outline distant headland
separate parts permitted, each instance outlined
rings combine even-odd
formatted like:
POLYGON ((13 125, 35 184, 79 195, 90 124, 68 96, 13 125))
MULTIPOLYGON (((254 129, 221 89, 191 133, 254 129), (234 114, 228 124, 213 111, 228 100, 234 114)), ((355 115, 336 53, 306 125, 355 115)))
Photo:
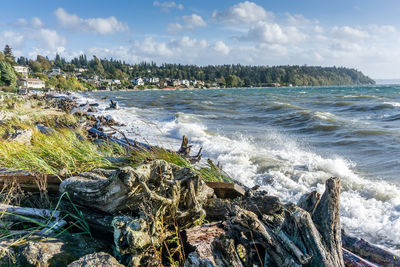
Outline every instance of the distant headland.
POLYGON ((45 89, 65 91, 106 90, 126 90, 196 88, 268 87, 293 86, 310 86, 375 84, 375 81, 358 70, 342 67, 300 66, 296 65, 274 66, 226 65, 210 65, 206 66, 173 64, 166 63, 158 65, 154 62, 143 62, 136 64, 129 64, 124 61, 112 59, 100 59, 95 56, 88 60, 86 55, 81 55, 69 61, 57 54, 53 60, 38 54, 35 60, 24 57, 15 58, 10 47, 6 45, 3 52, 0 52, 0 87, 7 89, 45 89))

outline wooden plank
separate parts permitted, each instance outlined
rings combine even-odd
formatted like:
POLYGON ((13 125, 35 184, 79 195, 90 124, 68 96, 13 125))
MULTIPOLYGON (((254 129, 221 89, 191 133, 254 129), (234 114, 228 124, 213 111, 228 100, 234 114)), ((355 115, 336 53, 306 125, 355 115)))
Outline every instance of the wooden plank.
POLYGON ((245 190, 240 186, 234 183, 216 182, 206 182, 207 186, 211 187, 214 191, 218 198, 234 198, 242 196, 246 195, 245 194, 245 190))
POLYGON ((0 188, 7 184, 14 182, 20 185, 23 190, 36 192, 40 190, 39 189, 36 181, 40 176, 44 176, 46 180, 47 188, 46 188, 48 192, 58 192, 59 185, 62 180, 60 177, 53 175, 49 175, 45 174, 41 175, 36 175, 32 173, 26 171, 20 170, 12 171, 4 169, 0 169, 0 188))

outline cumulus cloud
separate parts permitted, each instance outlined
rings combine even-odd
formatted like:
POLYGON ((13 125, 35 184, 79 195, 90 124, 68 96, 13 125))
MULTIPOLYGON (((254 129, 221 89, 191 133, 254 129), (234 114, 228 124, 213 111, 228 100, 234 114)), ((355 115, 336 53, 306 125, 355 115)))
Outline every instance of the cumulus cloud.
POLYGON ((365 39, 370 37, 370 34, 366 31, 358 29, 349 26, 337 27, 338 26, 334 27, 333 26, 332 33, 335 38, 348 40, 350 41, 354 40, 365 39))
POLYGON ((25 39, 24 37, 21 33, 13 31, 4 31, 0 36, 0 43, 1 47, 3 47, 7 44, 11 46, 12 47, 20 47, 23 43, 25 39))
POLYGON ((64 47, 66 43, 66 38, 63 38, 65 37, 59 35, 55 30, 45 29, 40 29, 34 36, 34 38, 43 45, 41 46, 51 51, 56 51, 62 49, 64 49, 64 47))
POLYGON ((124 23, 119 21, 113 16, 106 18, 91 18, 85 19, 81 18, 74 14, 69 13, 62 8, 58 8, 54 13, 56 16, 61 26, 67 29, 74 31, 89 32, 103 35, 126 31, 129 27, 124 23))
POLYGON ((19 27, 36 28, 40 28, 44 27, 44 23, 42 22, 40 18, 36 17, 32 17, 30 21, 24 18, 20 18, 15 22, 11 24, 14 26, 19 27))
POLYGON ((177 33, 183 30, 190 30, 192 31, 200 27, 205 27, 207 24, 202 17, 196 14, 193 14, 189 16, 183 16, 182 19, 183 23, 172 23, 167 26, 167 31, 170 33, 177 33))
POLYGON ((282 26, 276 23, 271 23, 263 21, 260 21, 251 26, 248 32, 244 35, 239 37, 238 39, 244 41, 252 41, 257 43, 280 44, 298 43, 305 40, 309 37, 297 28, 293 26, 282 26))
POLYGON ((196 14, 193 14, 189 16, 183 16, 183 21, 186 28, 190 29, 194 29, 198 27, 204 27, 207 25, 205 21, 204 21, 202 17, 196 14))
POLYGON ((177 4, 177 3, 173 1, 169 2, 164 2, 154 1, 153 4, 153 6, 159 7, 162 11, 167 12, 169 12, 171 8, 172 9, 177 9, 181 10, 185 7, 181 4, 177 4))
POLYGON ((230 24, 249 24, 263 20, 271 20, 275 16, 271 13, 266 11, 263 7, 258 5, 253 2, 246 1, 237 4, 231 7, 226 10, 220 11, 214 11, 212 17, 217 23, 230 24))
POLYGON ((34 17, 31 19, 32 25, 33 27, 40 28, 44 27, 44 25, 42 21, 40 21, 42 20, 36 17, 34 17))
POLYGON ((228 55, 230 51, 230 49, 225 43, 221 41, 218 41, 213 45, 213 49, 218 53, 220 53, 224 55, 228 55))

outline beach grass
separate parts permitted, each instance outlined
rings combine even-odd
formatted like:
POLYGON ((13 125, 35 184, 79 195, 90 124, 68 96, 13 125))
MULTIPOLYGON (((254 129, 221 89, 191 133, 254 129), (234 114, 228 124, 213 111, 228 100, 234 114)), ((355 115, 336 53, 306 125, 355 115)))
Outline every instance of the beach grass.
POLYGON ((46 135, 41 133, 35 129, 30 146, 24 145, 16 142, 12 142, 5 141, 0 143, 0 166, 5 167, 25 170, 49 174, 57 174, 62 171, 67 173, 77 173, 101 167, 110 167, 110 163, 103 155, 99 153, 97 146, 88 140, 80 138, 71 130, 65 129, 46 135))

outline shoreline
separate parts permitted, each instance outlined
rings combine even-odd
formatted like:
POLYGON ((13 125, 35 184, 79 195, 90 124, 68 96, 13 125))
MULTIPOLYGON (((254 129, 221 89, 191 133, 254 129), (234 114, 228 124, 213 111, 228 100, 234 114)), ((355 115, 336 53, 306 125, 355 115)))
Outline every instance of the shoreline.
MULTIPOLYGON (((245 210, 243 211, 239 209, 238 208, 233 216, 231 215, 230 219, 226 219, 226 214, 215 215, 213 215, 217 217, 213 219, 209 219, 213 217, 209 213, 213 211, 213 205, 209 206, 211 205, 207 204, 209 201, 214 202, 213 198, 208 198, 207 196, 207 198, 200 201, 201 205, 201 207, 197 207, 204 210, 205 212, 205 216, 207 217, 195 217, 199 215, 197 215, 193 218, 188 220, 192 222, 190 222, 188 227, 182 227, 182 233, 185 232, 186 237, 189 233, 189 237, 190 236, 192 232, 191 233, 190 229, 198 229, 196 225, 193 221, 195 219, 201 219, 202 221, 203 222, 199 225, 203 225, 203 228, 212 229, 214 229, 211 231, 217 231, 219 234, 216 236, 214 237, 218 238, 220 234, 225 235, 227 237, 232 239, 234 243, 239 241, 235 241, 235 237, 231 236, 230 237, 229 231, 225 231, 228 229, 226 229, 219 224, 215 226, 217 227, 212 226, 216 221, 225 220, 230 223, 236 224, 238 219, 239 221, 239 217, 234 217, 236 216, 241 212, 245 212, 243 213, 247 215, 245 216, 251 216, 248 218, 252 218, 253 221, 257 223, 263 225, 265 225, 266 222, 263 220, 267 220, 262 216, 258 215, 256 210, 253 216, 248 209, 248 211, 245 210), (208 222, 204 221, 206 220, 210 220, 208 222), (212 228, 207 228, 207 227, 211 227, 212 228), (219 232, 222 231, 224 232, 219 232)), ((102 117, 91 115, 86 112, 85 109, 94 108, 97 106, 84 105, 80 107, 75 103, 74 105, 72 100, 72 102, 68 100, 58 100, 61 99, 65 99, 63 98, 52 98, 51 96, 50 101, 56 101, 55 103, 51 104, 51 105, 55 104, 57 108, 56 109, 64 108, 65 110, 63 114, 63 112, 55 114, 55 118, 58 118, 60 115, 60 118, 65 115, 68 117, 69 117, 69 115, 65 113, 69 113, 73 108, 70 107, 78 108, 83 112, 77 112, 76 110, 75 113, 77 114, 73 115, 74 117, 78 116, 78 118, 82 118, 80 119, 81 120, 72 121, 72 118, 70 122, 71 123, 76 123, 79 121, 80 121, 80 124, 82 124, 82 119, 87 124, 88 122, 92 124, 91 129, 95 126, 97 130, 102 132, 102 128, 104 128, 104 130, 107 130, 108 124, 110 127, 114 127, 111 125, 117 125, 115 124, 116 122, 115 121, 113 122, 105 117, 104 116, 102 117), (94 124, 97 121, 96 126, 94 124), (97 124, 98 123, 99 123, 101 124, 97 124)), ((183 141, 181 149, 182 151, 177 154, 180 157, 176 157, 174 153, 170 154, 169 154, 165 151, 161 151, 153 152, 157 154, 149 154, 151 155, 146 154, 144 155, 154 157, 153 160, 154 161, 146 162, 147 161, 146 157, 143 158, 141 154, 135 154, 134 159, 137 158, 138 158, 141 160, 146 159, 142 162, 138 162, 140 163, 134 167, 133 167, 133 171, 138 170, 144 166, 151 166, 152 163, 150 162, 159 162, 158 159, 168 160, 171 162, 167 164, 173 164, 172 162, 180 164, 185 164, 182 166, 188 166, 186 162, 190 161, 190 158, 188 158, 185 162, 185 157, 188 156, 190 157, 190 150, 189 148, 189 152, 187 152, 188 144, 186 142, 186 148, 184 145, 184 143, 183 141), (187 151, 182 154, 178 154, 181 153, 184 151, 187 151), (183 162, 182 160, 183 157, 183 162)), ((95 208, 94 209, 100 210, 104 209, 103 207, 107 206, 105 205, 99 205, 95 203, 99 200, 101 199, 99 199, 91 200, 91 196, 85 195, 83 191, 80 191, 80 187, 74 187, 74 179, 78 179, 78 178, 71 178, 71 176, 73 177, 78 173, 82 172, 77 169, 77 173, 76 172, 74 173, 69 170, 66 171, 67 175, 63 177, 67 178, 66 181, 70 179, 71 183, 70 185, 67 183, 61 183, 61 188, 64 188, 61 190, 65 190, 62 192, 69 192, 71 197, 74 196, 74 192, 76 193, 75 197, 78 196, 75 200, 74 197, 72 197, 72 200, 77 202, 77 204, 75 202, 75 205, 79 205, 87 206, 91 207, 91 205, 94 205, 95 208), (85 201, 90 201, 86 203, 85 202, 85 201), (79 197, 80 194, 84 194, 80 196, 79 197), (95 202, 90 202, 93 201, 95 202)), ((267 203, 263 201, 272 201, 273 204, 274 202, 274 206, 273 211, 267 209, 266 211, 267 213, 266 214, 270 213, 278 218, 280 217, 282 220, 285 216, 281 212, 283 208, 283 204, 281 203, 280 203, 279 199, 277 200, 271 196, 265 194, 259 191, 256 190, 258 189, 253 189, 245 188, 246 194, 247 195, 242 195, 240 201, 244 201, 245 202, 249 200, 250 201, 251 200, 252 205, 261 205, 261 203, 267 203), (255 196, 257 200, 252 199, 254 198, 255 196)), ((131 263, 135 261, 132 259, 139 260, 140 263, 140 261, 145 259, 146 256, 144 252, 145 251, 144 248, 149 246, 151 242, 143 246, 145 247, 139 247, 138 244, 137 244, 126 251, 119 243, 115 241, 113 244, 113 245, 117 247, 117 249, 118 253, 114 255, 118 259, 121 261, 121 260, 123 257, 121 256, 124 255, 130 255, 131 258, 130 259, 131 263), (122 258, 119 258, 119 257, 122 257, 122 258), (134 253, 132 252, 135 251, 134 253)), ((201 173, 200 171, 200 175, 202 175, 205 177, 215 177, 213 178, 220 177, 226 177, 226 174, 220 173, 221 170, 215 165, 209 165, 211 166, 210 169, 204 170, 203 169, 201 173), (218 176, 217 174, 221 175, 223 176, 218 176), (206 174, 209 176, 204 176, 206 174)), ((81 141, 90 148, 94 148, 97 146, 96 143, 106 145, 106 150, 111 148, 107 148, 107 144, 108 142, 104 143, 104 138, 101 142, 102 138, 99 138, 100 136, 98 133, 94 140, 87 140, 90 141, 86 143, 85 139, 89 138, 84 136, 87 134, 84 132, 79 132, 79 134, 83 135, 84 141, 81 141), (94 146, 90 145, 92 142, 94 146), (95 141, 98 140, 100 141, 95 141)), ((192 255, 192 258, 189 257, 185 259, 188 260, 190 259, 193 260, 193 257, 197 257, 197 259, 202 260, 207 259, 213 261, 215 261, 217 256, 213 254, 204 256, 205 255, 199 255, 199 254, 198 250, 193 251, 195 252, 188 253, 192 255), (190 253, 195 253, 193 254, 190 253)), ((142 241, 147 238, 147 234, 148 228, 143 225, 143 229, 138 231, 138 233, 134 233, 136 234, 132 236, 134 239, 135 235, 137 234, 140 234, 140 238, 136 241, 142 241), (143 231, 141 231, 145 229, 147 230, 143 231)), ((273 250, 274 252, 278 244, 280 244, 284 245, 286 243, 280 243, 283 242, 281 237, 277 237, 277 241, 276 245, 272 246, 268 246, 265 248, 264 249, 267 255, 269 250, 271 254, 273 250)), ((134 147, 137 146, 134 141, 129 141, 129 140, 125 138, 120 138, 122 139, 119 139, 122 145, 128 147, 129 149, 133 149, 130 147, 134 147)), ((127 228, 124 228, 126 226, 122 226, 123 225, 127 225, 125 220, 127 219, 125 218, 119 218, 117 215, 118 219, 118 225, 120 225, 122 228, 118 228, 119 226, 117 227, 117 228, 121 230, 117 230, 120 231, 128 231, 125 233, 129 233, 131 234, 133 233, 129 232, 127 228)), ((100 161, 99 163, 100 165, 99 166, 110 167, 115 170, 122 170, 120 165, 112 165, 116 163, 111 163, 111 165, 107 165, 107 162, 100 161), (106 164, 106 165, 101 165, 101 164, 106 164)), ((54 126, 57 126, 57 124, 51 124, 51 120, 48 120, 47 122, 48 124, 44 126, 50 129, 52 129, 57 132, 60 130, 54 126)), ((113 157, 122 158, 127 156, 128 155, 132 158, 132 154, 124 154, 125 152, 120 151, 117 153, 123 153, 120 155, 112 155, 113 157)), ((245 254, 248 260, 257 261, 258 261, 255 257, 254 260, 248 250, 245 254)), ((279 231, 277 232, 274 231, 272 227, 270 230, 267 230, 268 234, 274 236, 280 233, 279 231)), ((106 141, 108 140, 110 143, 110 141, 113 142, 113 137, 111 137, 108 133, 104 136, 106 141)), ((286 250, 284 251, 289 250, 289 254, 284 254, 285 257, 289 257, 289 256, 290 254, 292 258, 294 252, 292 251, 293 247, 290 249, 285 249, 286 250)), ((49 138, 50 138, 51 134, 49 136, 45 134, 41 133, 38 135, 42 137, 45 138, 40 140, 45 140, 49 138)), ((209 191, 208 187, 202 184, 202 182, 200 182, 201 186, 202 189, 201 190, 209 191)), ((135 153, 137 153, 137 150, 143 151, 141 150, 144 149, 144 146, 138 145, 139 146, 133 151, 136 151, 135 153)), ((111 202, 110 203, 110 199, 104 199, 105 202, 103 203, 108 203, 107 205, 117 200, 113 198, 111 202)), ((182 209, 181 211, 191 212, 191 209, 187 207, 185 209, 183 205, 181 208, 182 209)), ((316 251, 314 250, 307 250, 308 255, 309 254, 315 255, 316 251)), ((62 171, 61 167, 57 167, 59 168, 59 173, 54 173, 57 175, 61 177, 62 177, 62 175, 61 171, 62 171)), ((116 232, 116 226, 116 225, 114 222, 114 229, 110 228, 105 228, 110 229, 114 232, 114 237, 116 232)), ((102 176, 108 179, 111 179, 111 176, 107 176, 107 174, 103 172, 102 176)), ((301 261, 303 260, 295 257, 292 259, 296 262, 301 261)), ((130 200, 129 196, 127 199, 125 193, 119 196, 122 197, 126 198, 126 200, 130 200)), ((278 261, 279 263, 279 256, 277 259, 276 257, 271 259, 277 263, 278 261)), ((118 184, 119 188, 125 188, 127 185, 118 184)), ((107 210, 108 214, 113 214, 113 210, 115 207, 110 210, 107 210)), ((43 106, 37 106, 35 107, 39 109, 37 110, 44 110, 43 107, 43 106)), ((228 200, 223 200, 222 203, 232 202, 234 200, 228 200)), ((79 178, 81 182, 84 183, 88 182, 87 181, 83 179, 79 178)), ((37 121, 32 123, 33 126, 37 127, 37 121)), ((336 202, 336 205, 339 205, 338 200, 336 200, 332 199, 332 201, 336 202)), ((309 223, 317 224, 320 222, 318 221, 314 221, 309 223)), ((45 103, 44 102, 44 107, 45 107, 50 104, 49 103, 49 102, 45 103)), ((275 224, 276 223, 279 225, 279 222, 272 222, 271 220, 269 223, 275 224)), ((340 251, 341 248, 335 247, 336 251, 340 251)), ((152 201, 154 203, 158 203, 154 198, 153 200, 149 200, 152 201)), ((111 190, 112 192, 111 188, 105 189, 102 188, 101 190, 111 190)), ((169 213, 165 213, 165 216, 170 216, 170 214, 169 213)), ((291 237, 290 233, 284 233, 288 235, 289 235, 289 239, 291 238, 290 235, 291 237)), ((211 243, 209 244, 202 244, 205 246, 209 246, 211 243)), ((245 226, 244 232, 248 231, 246 227, 245 226)), ((38 244, 37 241, 28 241, 31 242, 37 242, 34 244, 38 244)), ((261 237, 262 242, 266 242, 269 243, 265 240, 262 240, 261 236, 260 239, 261 237)), ((23 146, 18 145, 17 147, 22 148, 23 146)), ((131 162, 127 165, 133 166, 131 162)), ((190 244, 190 241, 186 240, 182 242, 189 242, 190 244)), ((94 187, 95 186, 98 186, 98 183, 97 185, 92 183, 94 187)), ((36 130, 33 129, 34 136, 36 130)), ((336 259, 337 261, 338 259, 340 263, 340 257, 336 259)), ((100 227, 99 225, 95 226, 95 227, 99 228, 100 227)), ((243 261, 239 259, 235 259, 240 261, 237 262, 239 262, 243 261)), ((164 166, 168 169, 167 165, 162 165, 164 166)), ((174 174, 177 175, 179 175, 178 174, 173 171, 174 174)), ((157 193, 159 194, 163 193, 161 191, 157 193)), ((195 196, 195 198, 199 197, 201 198, 203 197, 197 196, 195 196)), ((218 197, 216 199, 219 201, 221 201, 217 199, 222 199, 218 197)), ((216 201, 215 203, 219 203, 218 205, 222 204, 216 201)), ((185 248, 187 245, 186 243, 186 245, 182 244, 185 248)), ((296 239, 291 240, 294 242, 295 240, 297 243, 296 239)), ((114 216, 113 223, 116 218, 114 216)), ((208 233, 210 232, 206 232, 206 235, 210 234, 208 233)), ((48 116, 47 113, 43 116, 48 116)), ((105 226, 103 224, 102 229, 103 229, 105 226)), ((306 246, 307 249, 311 247, 307 246, 306 246)), ((306 253, 305 251, 300 252, 302 253, 306 253)), ((78 184, 76 184, 76 186, 81 186, 78 184)), ((319 205, 316 203, 314 203, 314 205, 319 205)), ((300 205, 300 206, 305 204, 297 204, 300 205)), ((327 249, 322 247, 322 248, 319 249, 327 249)), ((33 139, 33 142, 35 142, 35 139, 33 139)), ((329 190, 329 187, 327 187, 327 190, 329 190)), ((308 209, 304 206, 305 209, 307 210, 308 209)), ((124 215, 129 215, 129 213, 128 213, 124 215)), ((110 227, 109 223, 108 225, 107 223, 108 227, 110 227)), ((36 235, 39 232, 35 232, 36 235)), ((155 236, 151 237, 153 238, 157 237, 155 236)), ((209 242, 212 242, 212 240, 209 240, 209 242)), ((333 251, 332 251, 328 253, 333 253, 333 251)), ((102 149, 103 152, 100 153, 105 153, 102 149)), ((122 164, 120 162, 117 164, 122 164)), ((143 187, 144 189, 142 190, 145 190, 145 187, 143 187)), ((107 216, 103 218, 108 218, 107 216)), ((187 216, 185 220, 189 219, 187 218, 187 216)), ((339 227, 339 232, 340 230, 340 225, 339 227)), ((251 231, 246 233, 251 233, 251 231)), ((51 132, 51 130, 46 130, 49 131, 51 132)), ((75 176, 75 177, 79 177, 80 176, 75 176)), ((169 197, 167 196, 162 196, 165 197, 169 197)), ((134 212, 135 213, 134 211, 130 211, 130 212, 134 212)), ((244 227, 242 224, 241 227, 244 227)), ((381 250, 380 253, 383 253, 381 250)), ((313 257, 310 258, 313 260, 313 257)), ((61 128, 63 127, 61 124, 61 128)), ((123 164, 127 164, 126 163, 122 163, 123 164)), ((159 164, 163 164, 165 163, 161 163, 159 164)), ((83 210, 84 210, 83 206, 82 209, 83 210)), ((139 221, 135 221, 136 223, 139 221)), ((43 117, 42 119, 39 120, 43 120, 43 117)), ((128 153, 132 153, 132 150, 131 152, 128 153)), ((170 182, 166 183, 169 184, 170 182)), ((150 192, 149 195, 151 196, 150 192)), ((87 128, 87 127, 88 126, 84 127, 87 128)), ((61 134, 64 135, 64 133, 61 134)), ((116 152, 111 153, 112 154, 116 152)), ((92 177, 94 175, 93 173, 92 177)), ((100 190, 100 189, 101 188, 97 189, 100 190)), ((246 207, 246 205, 243 206, 246 207)), ((250 210, 252 209, 250 208, 249 208, 250 210)), ((312 213, 311 210, 310 213, 312 213)), ((256 234, 256 232, 253 233, 256 234)), ((36 101, 38 100, 33 100, 36 101)), ((58 120, 60 119, 55 119, 58 120)), ((121 160, 123 159, 118 159, 121 160)), ((195 178, 190 178, 193 179, 195 178)), ((220 210, 221 206, 219 209, 220 210)), ((285 207, 288 208, 290 207, 285 207)), ((324 210, 326 209, 321 209, 324 210)), ((318 237, 313 237, 316 238, 318 237)), ((323 241, 326 242, 328 241, 323 241)), ((236 254, 231 254, 234 255, 236 254)), ((1 249, 1 245, 0 247, 1 249)))

